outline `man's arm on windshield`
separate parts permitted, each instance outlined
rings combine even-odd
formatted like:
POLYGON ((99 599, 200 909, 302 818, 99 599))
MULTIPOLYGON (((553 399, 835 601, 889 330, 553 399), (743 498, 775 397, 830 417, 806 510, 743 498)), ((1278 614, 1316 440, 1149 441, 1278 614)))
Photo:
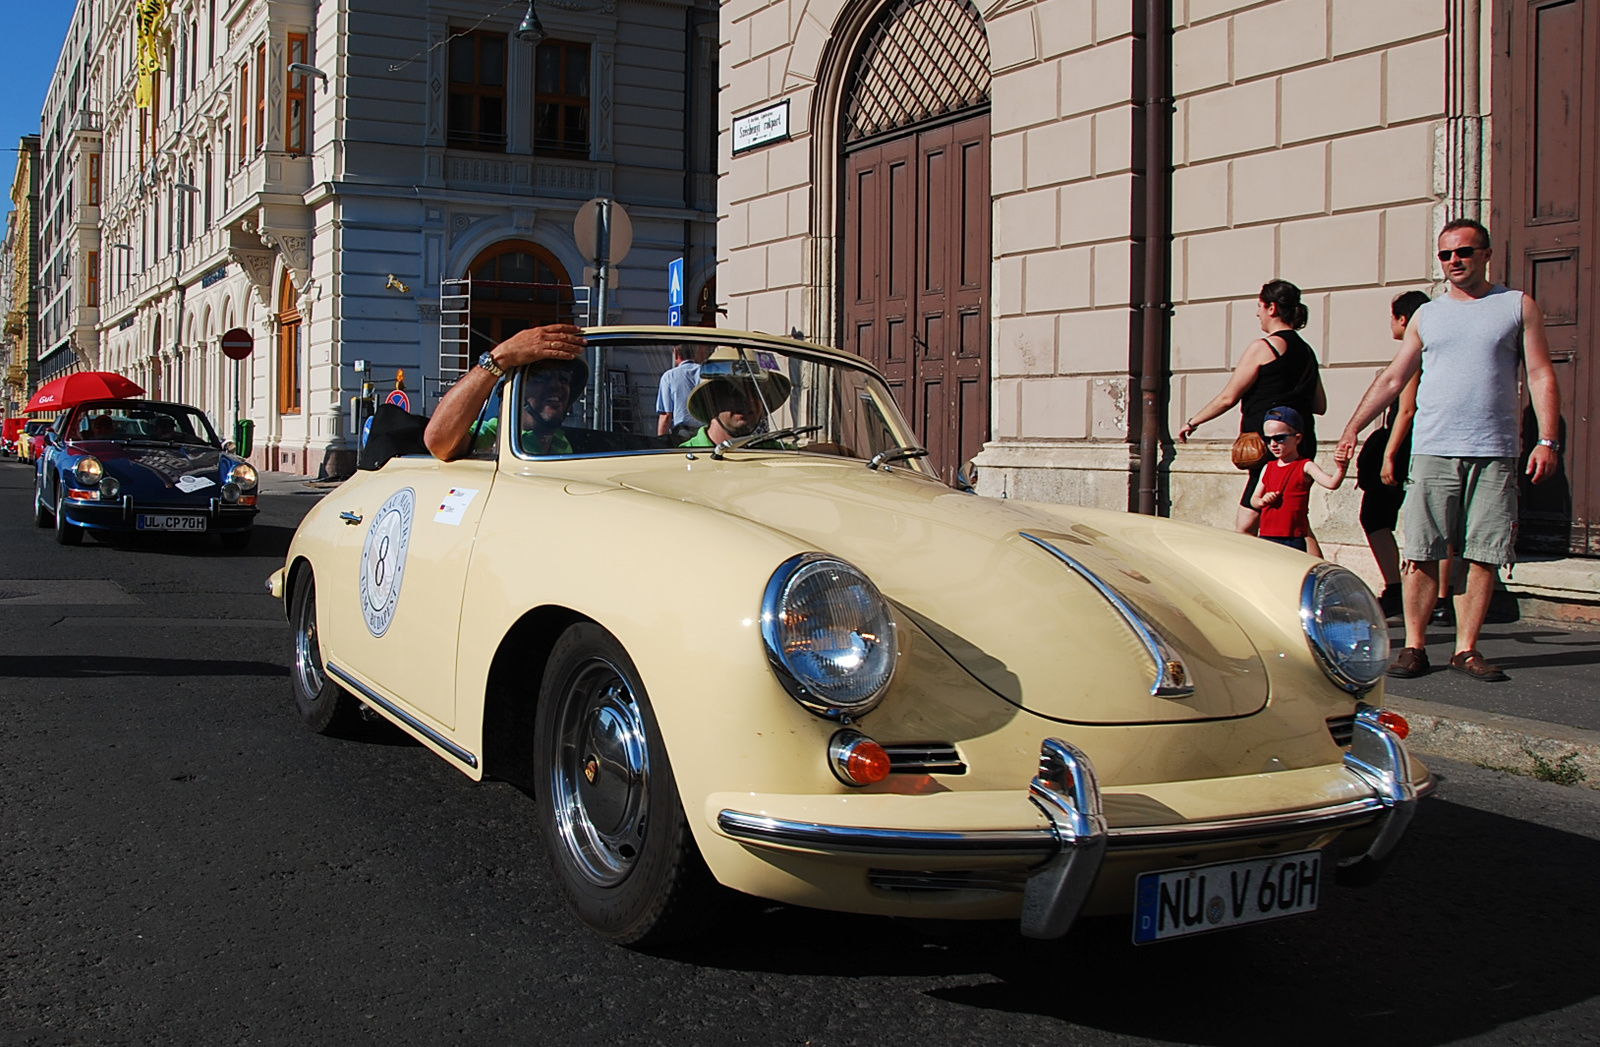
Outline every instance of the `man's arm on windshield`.
MULTIPOLYGON (((493 391, 498 378, 486 369, 474 365, 450 390, 440 402, 424 433, 425 447, 439 460, 450 461, 463 457, 471 451, 469 430, 493 391)), ((581 357, 585 344, 581 329, 568 324, 556 324, 522 330, 497 346, 490 352, 496 364, 507 373, 532 362, 549 359, 570 360, 581 357)))

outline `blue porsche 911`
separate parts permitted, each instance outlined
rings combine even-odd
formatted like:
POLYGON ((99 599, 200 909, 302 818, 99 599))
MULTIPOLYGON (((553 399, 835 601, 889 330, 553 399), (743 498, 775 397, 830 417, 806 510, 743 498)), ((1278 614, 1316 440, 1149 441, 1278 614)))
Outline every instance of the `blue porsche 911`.
POLYGON ((62 414, 37 459, 35 516, 38 527, 54 526, 58 542, 71 545, 81 542, 84 531, 217 533, 225 548, 240 549, 248 545, 257 508, 257 470, 222 444, 203 412, 184 404, 137 399, 106 399, 80 403, 62 414))

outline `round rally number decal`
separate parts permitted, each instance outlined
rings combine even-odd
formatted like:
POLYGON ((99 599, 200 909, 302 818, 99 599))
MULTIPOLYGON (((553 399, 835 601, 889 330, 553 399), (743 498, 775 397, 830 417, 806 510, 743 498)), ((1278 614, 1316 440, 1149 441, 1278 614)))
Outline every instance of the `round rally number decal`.
POLYGON ((392 495, 381 507, 366 537, 361 558, 359 588, 367 627, 374 637, 383 637, 392 622, 399 598, 406 556, 412 528, 416 495, 413 489, 405 488, 392 495))

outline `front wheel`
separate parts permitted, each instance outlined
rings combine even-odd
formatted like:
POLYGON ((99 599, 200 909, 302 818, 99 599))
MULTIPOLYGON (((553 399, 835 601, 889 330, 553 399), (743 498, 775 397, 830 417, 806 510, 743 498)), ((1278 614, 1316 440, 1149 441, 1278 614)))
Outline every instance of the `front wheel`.
POLYGON ((327 676, 320 651, 314 578, 308 567, 297 578, 292 596, 291 617, 294 643, 292 677, 295 700, 302 719, 314 732, 326 734, 347 733, 359 721, 359 702, 327 676))
POLYGON ((55 536, 57 543, 66 546, 73 546, 81 544, 83 537, 83 529, 70 523, 66 518, 64 510, 64 488, 58 492, 54 513, 55 531, 55 536))
POLYGON ((535 720, 535 760, 539 815, 544 840, 563 892, 581 921, 601 936, 625 945, 657 945, 686 936, 701 910, 713 883, 692 839, 654 714, 635 667, 617 640, 597 625, 582 622, 569 628, 555 643, 542 682, 535 720))

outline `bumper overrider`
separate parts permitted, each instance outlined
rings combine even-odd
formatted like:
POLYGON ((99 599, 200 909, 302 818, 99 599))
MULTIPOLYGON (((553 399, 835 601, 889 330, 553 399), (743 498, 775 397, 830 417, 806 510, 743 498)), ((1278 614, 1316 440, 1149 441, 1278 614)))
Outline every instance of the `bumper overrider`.
POLYGON ((1369 841, 1360 853, 1343 855, 1340 865, 1370 864, 1380 867, 1393 851, 1412 819, 1417 801, 1434 787, 1432 777, 1420 785, 1410 780, 1410 760, 1403 738, 1378 721, 1378 710, 1364 705, 1356 715, 1350 750, 1344 755, 1344 770, 1358 782, 1365 796, 1318 808, 1167 825, 1108 827, 1096 772, 1085 753, 1068 743, 1051 737, 1041 744, 1039 771, 1029 784, 1027 798, 1049 823, 1043 827, 969 830, 919 830, 824 824, 724 809, 716 817, 721 832, 749 846, 862 857, 1033 858, 1023 890, 1021 932, 1028 937, 1053 938, 1066 934, 1083 909, 1109 853, 1183 849, 1367 827, 1369 841))

